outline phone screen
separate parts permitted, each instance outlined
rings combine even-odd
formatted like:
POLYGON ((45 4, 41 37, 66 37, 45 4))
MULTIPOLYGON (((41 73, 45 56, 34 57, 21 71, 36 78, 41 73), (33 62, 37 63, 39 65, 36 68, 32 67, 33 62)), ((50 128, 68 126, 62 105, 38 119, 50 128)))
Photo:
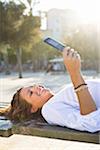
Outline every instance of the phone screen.
POLYGON ((63 50, 65 47, 65 45, 60 42, 59 42, 54 39, 50 38, 47 38, 43 41, 46 42, 48 44, 61 51, 63 51, 63 50))

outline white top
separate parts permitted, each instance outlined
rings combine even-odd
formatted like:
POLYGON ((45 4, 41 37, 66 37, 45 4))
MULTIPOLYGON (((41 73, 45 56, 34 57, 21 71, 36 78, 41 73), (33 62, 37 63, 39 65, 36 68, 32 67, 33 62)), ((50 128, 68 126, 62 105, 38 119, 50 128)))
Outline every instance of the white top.
POLYGON ((74 129, 78 130, 85 131, 93 132, 100 131, 100 80, 92 80, 90 81, 86 81, 88 85, 88 88, 96 104, 97 108, 97 110, 93 112, 86 115, 82 115, 80 114, 79 105, 77 97, 75 93, 72 85, 69 85, 59 92, 53 97, 45 104, 44 105, 42 109, 42 114, 45 120, 50 124, 54 125, 58 125, 74 129))

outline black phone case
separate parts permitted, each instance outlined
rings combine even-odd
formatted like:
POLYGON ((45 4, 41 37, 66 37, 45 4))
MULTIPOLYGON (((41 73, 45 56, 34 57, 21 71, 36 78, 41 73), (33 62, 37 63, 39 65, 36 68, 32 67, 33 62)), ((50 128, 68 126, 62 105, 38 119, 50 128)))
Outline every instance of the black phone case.
POLYGON ((52 38, 48 37, 44 39, 44 42, 59 50, 62 51, 63 51, 63 50, 65 47, 65 45, 58 41, 52 38))

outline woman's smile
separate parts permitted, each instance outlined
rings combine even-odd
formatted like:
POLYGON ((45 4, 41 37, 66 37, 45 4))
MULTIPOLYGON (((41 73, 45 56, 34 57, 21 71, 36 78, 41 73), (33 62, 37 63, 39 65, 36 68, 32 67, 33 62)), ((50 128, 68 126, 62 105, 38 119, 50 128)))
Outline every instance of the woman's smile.
POLYGON ((33 85, 35 86, 26 87, 21 90, 20 95, 21 97, 33 106, 37 108, 41 108, 54 94, 53 93, 50 89, 43 87, 45 86, 37 85, 33 85))

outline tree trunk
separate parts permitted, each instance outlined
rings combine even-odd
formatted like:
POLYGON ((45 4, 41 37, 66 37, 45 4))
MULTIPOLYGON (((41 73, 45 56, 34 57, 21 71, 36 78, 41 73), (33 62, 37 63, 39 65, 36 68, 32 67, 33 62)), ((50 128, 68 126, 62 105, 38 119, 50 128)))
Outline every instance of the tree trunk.
POLYGON ((7 53, 5 54, 4 54, 3 58, 4 58, 5 70, 5 74, 8 75, 10 74, 9 66, 8 57, 7 53))
POLYGON ((19 78, 23 78, 22 75, 22 66, 21 53, 21 49, 19 48, 17 49, 16 50, 16 55, 17 59, 18 67, 19 78))

